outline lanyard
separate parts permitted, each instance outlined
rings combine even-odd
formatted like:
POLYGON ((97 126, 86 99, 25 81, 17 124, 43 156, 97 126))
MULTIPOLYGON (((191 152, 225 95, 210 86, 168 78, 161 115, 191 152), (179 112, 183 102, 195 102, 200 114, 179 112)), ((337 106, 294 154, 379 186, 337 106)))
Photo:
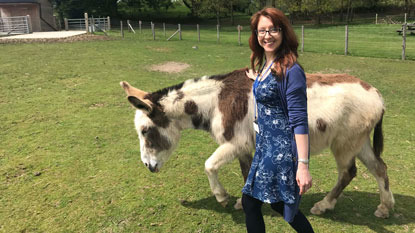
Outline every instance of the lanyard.
POLYGON ((254 103, 254 119, 257 120, 257 112, 256 95, 256 89, 259 85, 264 79, 264 77, 263 76, 268 73, 268 71, 271 67, 275 61, 277 59, 274 59, 263 74, 264 75, 260 75, 265 67, 265 63, 263 66, 257 76, 255 80, 253 85, 254 103), (259 78, 260 76, 262 77, 260 78, 259 78))

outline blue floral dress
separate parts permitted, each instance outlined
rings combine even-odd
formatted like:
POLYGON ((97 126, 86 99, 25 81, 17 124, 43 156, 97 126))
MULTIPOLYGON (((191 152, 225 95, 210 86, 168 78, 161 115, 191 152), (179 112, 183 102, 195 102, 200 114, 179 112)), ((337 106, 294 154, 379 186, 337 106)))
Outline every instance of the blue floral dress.
POLYGON ((293 147, 292 143, 293 135, 289 122, 282 106, 281 95, 277 86, 277 79, 270 73, 265 79, 256 86, 254 92, 257 108, 257 119, 259 131, 256 135, 256 150, 247 180, 242 192, 265 203, 275 203, 281 201, 285 203, 284 210, 284 219, 290 223, 297 211, 299 202, 299 189, 296 180, 296 173, 297 169, 296 160, 296 154, 293 155, 293 147))

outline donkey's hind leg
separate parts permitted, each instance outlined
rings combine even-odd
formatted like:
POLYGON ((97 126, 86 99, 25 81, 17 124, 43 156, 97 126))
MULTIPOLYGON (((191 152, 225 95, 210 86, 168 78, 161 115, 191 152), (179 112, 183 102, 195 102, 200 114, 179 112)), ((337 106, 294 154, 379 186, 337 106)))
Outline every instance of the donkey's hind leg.
POLYGON ((387 167, 383 160, 379 157, 376 157, 374 153, 370 144, 370 139, 368 138, 358 156, 358 157, 368 169, 376 179, 380 192, 380 203, 375 211, 374 215, 381 218, 389 218, 389 210, 393 209, 394 205, 394 198, 392 193, 389 188, 389 180, 387 174, 387 167))
POLYGON ((341 150, 333 150, 334 155, 336 160, 338 171, 338 179, 337 183, 333 189, 328 193, 324 199, 316 203, 315 204, 310 211, 313 214, 319 215, 324 213, 327 209, 331 210, 334 209, 337 199, 343 190, 351 181, 356 175, 357 169, 355 163, 355 153, 344 152, 346 150, 339 151, 341 150))
POLYGON ((218 170, 224 165, 230 162, 236 158, 238 154, 240 149, 233 144, 229 143, 226 143, 219 146, 216 150, 209 158, 205 163, 205 171, 208 177, 209 182, 211 189, 217 200, 221 205, 225 207, 228 203, 229 196, 219 181, 218 176, 218 170))
MULTIPOLYGON (((252 161, 252 153, 247 153, 243 154, 238 158, 239 160, 241 171, 244 179, 244 183, 246 183, 252 161)), ((238 198, 234 206, 234 208, 238 210, 241 209, 242 209, 242 205, 241 198, 238 198)))

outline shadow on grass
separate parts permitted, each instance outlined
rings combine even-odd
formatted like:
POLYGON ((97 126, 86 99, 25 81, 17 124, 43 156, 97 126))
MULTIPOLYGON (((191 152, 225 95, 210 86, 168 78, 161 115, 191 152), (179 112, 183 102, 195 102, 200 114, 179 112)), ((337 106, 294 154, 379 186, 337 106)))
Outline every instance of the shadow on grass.
MULTIPOLYGON (((366 226, 376 232, 391 232, 384 227, 388 226, 405 225, 415 222, 415 197, 399 194, 394 194, 395 202, 395 210, 391 211, 388 219, 375 218, 374 213, 379 203, 379 194, 366 192, 353 191, 349 191, 343 193, 339 199, 335 208, 319 216, 311 214, 309 211, 315 203, 323 199, 325 195, 324 193, 307 194, 302 198, 301 209, 306 216, 315 219, 321 218, 348 225, 357 225, 366 226)), ((242 210, 236 210, 232 207, 236 201, 237 197, 230 197, 229 205, 224 208, 216 201, 215 197, 211 196, 200 200, 188 202, 183 202, 182 205, 187 208, 211 210, 220 213, 227 213, 231 214, 233 219, 236 224, 245 224, 244 214, 242 210)), ((264 215, 275 216, 280 216, 265 204, 262 212, 264 215)))

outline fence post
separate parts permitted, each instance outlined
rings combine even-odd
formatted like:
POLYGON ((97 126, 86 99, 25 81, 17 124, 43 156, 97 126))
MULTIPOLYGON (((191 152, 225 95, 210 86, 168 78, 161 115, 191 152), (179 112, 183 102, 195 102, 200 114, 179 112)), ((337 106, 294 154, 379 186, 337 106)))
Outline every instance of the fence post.
POLYGON ((140 19, 139 24, 139 29, 141 35, 142 32, 142 22, 140 19))
POLYGON ((86 32, 89 33, 89 28, 88 17, 88 13, 84 13, 85 23, 86 32))
POLYGON ((107 29, 108 31, 112 29, 111 28, 110 18, 108 15, 107 20, 107 29))
POLYGON ((64 23, 65 31, 68 31, 69 26, 68 25, 68 19, 66 18, 64 18, 64 23))
POLYGON ((93 16, 91 18, 91 27, 92 33, 95 33, 95 20, 93 16))
POLYGON ((27 14, 26 18, 28 26, 28 33, 32 33, 33 31, 31 19, 29 14, 28 16, 27 14))
POLYGON ((122 19, 120 22, 120 29, 122 38, 124 38, 123 24, 122 19))
POLYGON ((239 24, 237 28, 238 30, 238 43, 240 47, 241 45, 241 27, 239 24))
POLYGON ((375 25, 376 24, 378 24, 378 14, 376 13, 375 25))
POLYGON ((197 30, 198 38, 198 42, 200 42, 200 31, 199 24, 197 24, 197 30))
POLYGON ((345 28, 345 55, 349 54, 348 53, 348 25, 346 25, 345 28))
POLYGON ((405 13, 404 22, 406 25, 407 21, 407 13, 405 13))
POLYGON ((305 52, 304 51, 304 25, 302 25, 302 33, 301 48, 301 53, 305 52))
POLYGON ((127 24, 128 32, 131 32, 131 30, 129 26, 130 24, 130 20, 127 20, 127 24))
POLYGON ((153 35, 153 40, 155 40, 155 24, 151 22, 152 33, 153 35))
POLYGON ((166 37, 165 23, 163 21, 163 29, 164 37, 166 37))
POLYGON ((178 24, 179 36, 179 40, 182 40, 182 33, 181 28, 181 24, 178 24))
POLYGON ((405 49, 406 51, 406 31, 407 23, 405 23, 402 28, 403 41, 402 46, 402 60, 405 60, 406 58, 405 49))
POLYGON ((220 41, 220 31, 219 33, 220 28, 219 30, 220 25, 218 23, 217 28, 217 43, 221 42, 220 41))

